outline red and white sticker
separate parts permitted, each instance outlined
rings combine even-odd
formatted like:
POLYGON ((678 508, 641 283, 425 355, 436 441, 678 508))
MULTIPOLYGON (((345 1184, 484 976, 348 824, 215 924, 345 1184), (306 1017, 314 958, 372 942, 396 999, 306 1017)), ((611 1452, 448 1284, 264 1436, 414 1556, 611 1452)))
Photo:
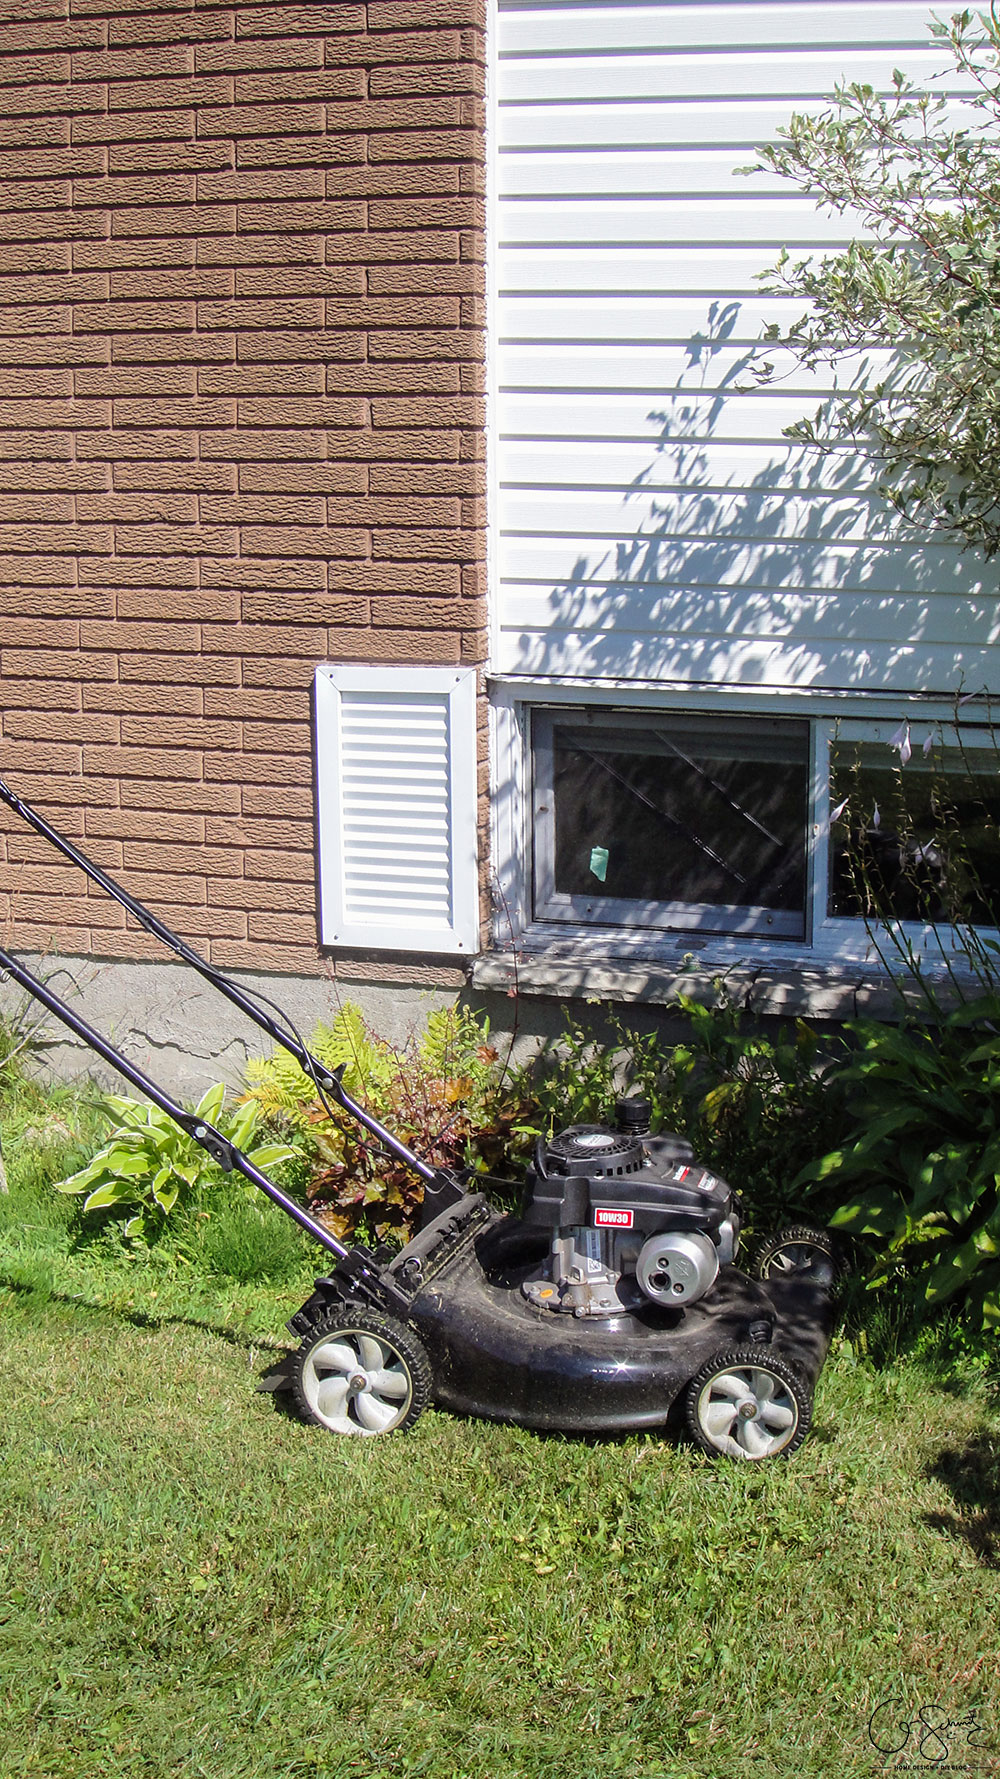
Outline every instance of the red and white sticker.
POLYGON ((595 1226, 602 1227, 633 1228, 633 1211, 626 1209, 619 1209, 595 1207, 594 1212, 595 1226))

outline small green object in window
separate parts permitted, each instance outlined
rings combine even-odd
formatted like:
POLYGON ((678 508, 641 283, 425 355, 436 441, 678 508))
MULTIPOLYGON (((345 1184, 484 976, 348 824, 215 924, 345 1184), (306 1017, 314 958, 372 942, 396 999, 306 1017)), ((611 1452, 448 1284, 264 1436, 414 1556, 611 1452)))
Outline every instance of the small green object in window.
POLYGON ((607 848, 602 846, 596 846, 591 849, 589 870, 601 883, 605 883, 609 861, 609 852, 607 848))

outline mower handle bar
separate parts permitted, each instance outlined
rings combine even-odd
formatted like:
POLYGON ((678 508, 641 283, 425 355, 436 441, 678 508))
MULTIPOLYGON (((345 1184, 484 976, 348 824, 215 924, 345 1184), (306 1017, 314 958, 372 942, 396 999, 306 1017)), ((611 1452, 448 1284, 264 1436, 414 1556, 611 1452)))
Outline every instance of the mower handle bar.
MULTIPOLYGON (((0 777, 0 798, 23 820, 110 895, 149 932, 167 946, 293 1056, 321 1093, 331 1095, 345 1112, 371 1134, 396 1159, 418 1176, 433 1192, 455 1190, 458 1184, 449 1172, 424 1162, 347 1093, 337 1071, 332 1071, 308 1050, 296 1033, 274 1019, 256 1003, 255 999, 199 954, 20 797, 0 777)), ((4 951, 0 950, 0 966, 87 1042, 187 1130, 188 1115, 90 1027, 4 951)), ((248 1177, 269 1194, 333 1252, 346 1255, 347 1250, 254 1170, 248 1177)), ((253 1165, 236 1163, 244 1174, 253 1165)))

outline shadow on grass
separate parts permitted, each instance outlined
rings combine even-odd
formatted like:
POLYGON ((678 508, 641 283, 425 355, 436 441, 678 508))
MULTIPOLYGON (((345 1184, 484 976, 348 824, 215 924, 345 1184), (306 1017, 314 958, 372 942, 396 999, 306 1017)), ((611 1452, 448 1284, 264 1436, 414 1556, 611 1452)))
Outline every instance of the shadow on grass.
POLYGON ((955 1512, 927 1514, 924 1521, 931 1529, 964 1541, 983 1567, 1000 1572, 1000 1432, 983 1427, 960 1449, 945 1449, 925 1472, 928 1477, 944 1485, 955 1503, 955 1512))
MULTIPOLYGON (((171 1326, 189 1327, 212 1335, 227 1345, 247 1351, 259 1351, 268 1336, 255 1334, 196 1316, 167 1311, 156 1313, 132 1307, 103 1303, 80 1294, 63 1292, 50 1288, 42 1282, 34 1282, 0 1272, 0 1288, 22 1299, 27 1306, 41 1310, 51 1305, 85 1315, 89 1320, 105 1323, 123 1323, 140 1330, 156 1330, 171 1326)), ((274 1359, 286 1346, 281 1342, 267 1349, 274 1359)))

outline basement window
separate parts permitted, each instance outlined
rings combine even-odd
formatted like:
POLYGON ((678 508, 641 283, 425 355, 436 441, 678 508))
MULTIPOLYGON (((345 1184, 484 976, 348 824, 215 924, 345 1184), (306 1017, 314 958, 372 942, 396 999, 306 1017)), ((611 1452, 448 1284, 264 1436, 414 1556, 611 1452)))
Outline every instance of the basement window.
POLYGON ((806 932, 809 724, 797 721, 665 712, 545 711, 534 713, 535 918, 569 922, 802 938, 806 932))

